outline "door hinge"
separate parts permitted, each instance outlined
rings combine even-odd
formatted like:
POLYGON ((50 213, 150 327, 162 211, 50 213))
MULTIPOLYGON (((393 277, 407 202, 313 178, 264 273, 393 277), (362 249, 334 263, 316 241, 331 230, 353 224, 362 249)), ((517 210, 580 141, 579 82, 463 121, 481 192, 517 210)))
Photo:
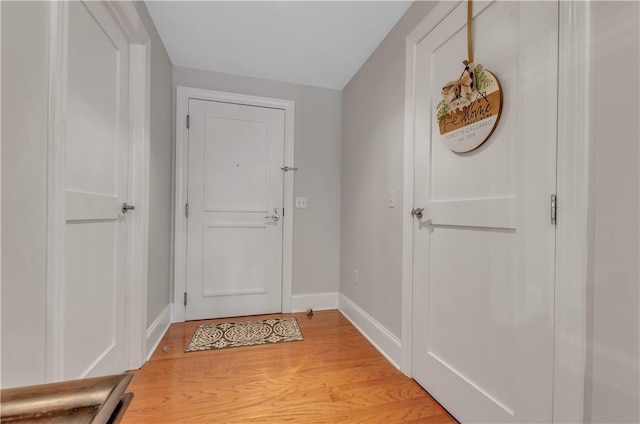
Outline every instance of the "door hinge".
POLYGON ((187 304, 187 293, 185 290, 184 295, 184 306, 188 305, 187 304))
POLYGON ((186 128, 189 129, 190 129, 190 115, 186 115, 186 128))
POLYGON ((189 205, 187 202, 185 205, 185 217, 188 218, 189 216, 189 205))
POLYGON ((557 198, 556 194, 552 194, 551 197, 551 206, 550 210, 551 214, 551 223, 552 225, 556 225, 557 219, 557 198))

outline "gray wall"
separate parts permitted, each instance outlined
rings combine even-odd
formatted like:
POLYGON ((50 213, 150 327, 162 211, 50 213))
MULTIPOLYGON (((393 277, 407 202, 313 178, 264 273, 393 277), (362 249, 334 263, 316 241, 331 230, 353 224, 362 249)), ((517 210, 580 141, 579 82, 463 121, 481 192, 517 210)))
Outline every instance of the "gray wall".
MULTIPOLYGON (((46 288, 45 284, 46 248, 47 122, 49 38, 49 2, 1 2, 1 26, 2 152, 1 213, 2 249, 1 374, 0 384, 4 387, 42 383, 45 379, 46 288)), ((171 65, 153 27, 148 27, 153 37, 151 57, 151 164, 149 282, 149 321, 153 320, 169 301, 169 233, 171 150, 171 65)), ((138 4, 146 25, 150 23, 142 5, 138 4)))
POLYGON ((45 338, 46 206, 47 164, 47 122, 49 7, 47 3, 1 2, 1 103, 2 110, 1 147, 2 166, 1 186, 2 206, 1 217, 2 250, 1 279, 1 387, 21 384, 43 383, 45 370, 45 338))
POLYGON ((433 7, 437 2, 420 1, 414 3, 343 90, 342 203, 340 291, 397 337, 401 338, 401 277, 403 161, 405 50, 405 38, 433 7), (388 192, 395 191, 396 208, 388 208, 388 192), (354 270, 359 270, 359 285, 354 285, 354 270))
POLYGON ((149 243, 147 329, 170 302, 171 297, 170 293, 172 281, 172 225, 171 220, 173 207, 172 198, 172 93, 171 89, 172 77, 172 64, 144 3, 136 1, 135 5, 151 38, 151 115, 150 156, 149 243))
POLYGON ((174 95, 176 86, 183 86, 290 100, 295 101, 295 165, 299 170, 295 173, 294 196, 308 196, 308 209, 294 209, 293 250, 293 294, 331 292, 338 292, 340 253, 339 249, 340 227, 340 161, 342 102, 342 95, 340 91, 186 68, 174 67, 174 95))
POLYGON ((640 113, 638 67, 640 63, 640 4, 636 2, 592 2, 591 7, 591 133, 593 142, 592 181, 590 197, 591 239, 589 250, 591 267, 588 284, 588 340, 585 421, 595 423, 640 422, 640 296, 639 245, 640 195, 639 190, 640 170, 640 129, 638 125, 640 113), (622 92, 611 88, 620 82, 625 82, 622 92))

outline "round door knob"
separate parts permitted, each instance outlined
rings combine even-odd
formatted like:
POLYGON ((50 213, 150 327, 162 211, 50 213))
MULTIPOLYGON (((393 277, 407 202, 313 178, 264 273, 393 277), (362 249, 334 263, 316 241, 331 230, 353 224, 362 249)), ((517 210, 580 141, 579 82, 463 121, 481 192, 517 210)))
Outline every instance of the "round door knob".
POLYGON ((273 215, 263 217, 266 218, 270 218, 275 222, 279 221, 280 217, 280 216, 278 212, 278 208, 274 208, 274 212, 273 215))

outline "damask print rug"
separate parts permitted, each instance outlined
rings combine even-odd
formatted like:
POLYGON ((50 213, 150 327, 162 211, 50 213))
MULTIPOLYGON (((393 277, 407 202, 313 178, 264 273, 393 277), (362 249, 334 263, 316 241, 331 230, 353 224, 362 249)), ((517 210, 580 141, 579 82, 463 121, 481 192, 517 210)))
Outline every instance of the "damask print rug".
POLYGON ((228 322, 216 324, 207 324, 198 326, 185 352, 200 351, 205 350, 278 343, 304 340, 297 321, 295 317, 287 317, 285 318, 276 318, 259 321, 237 322, 228 322))

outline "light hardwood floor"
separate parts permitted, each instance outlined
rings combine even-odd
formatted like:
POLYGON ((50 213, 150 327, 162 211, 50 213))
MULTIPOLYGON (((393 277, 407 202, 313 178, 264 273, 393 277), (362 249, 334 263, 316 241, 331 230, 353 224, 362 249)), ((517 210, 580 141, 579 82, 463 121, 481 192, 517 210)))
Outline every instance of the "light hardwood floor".
MULTIPOLYGON (((128 390, 136 394, 123 420, 123 424, 144 423, 433 423, 456 423, 454 419, 417 384, 396 370, 337 310, 316 312, 312 317, 295 313, 305 341, 187 353, 183 352, 198 324, 220 322, 224 320, 194 321, 172 325, 149 362, 136 372, 128 390), (170 349, 166 353, 161 349, 166 346, 170 349)), ((283 315, 237 318, 232 321, 254 320, 283 315)))

